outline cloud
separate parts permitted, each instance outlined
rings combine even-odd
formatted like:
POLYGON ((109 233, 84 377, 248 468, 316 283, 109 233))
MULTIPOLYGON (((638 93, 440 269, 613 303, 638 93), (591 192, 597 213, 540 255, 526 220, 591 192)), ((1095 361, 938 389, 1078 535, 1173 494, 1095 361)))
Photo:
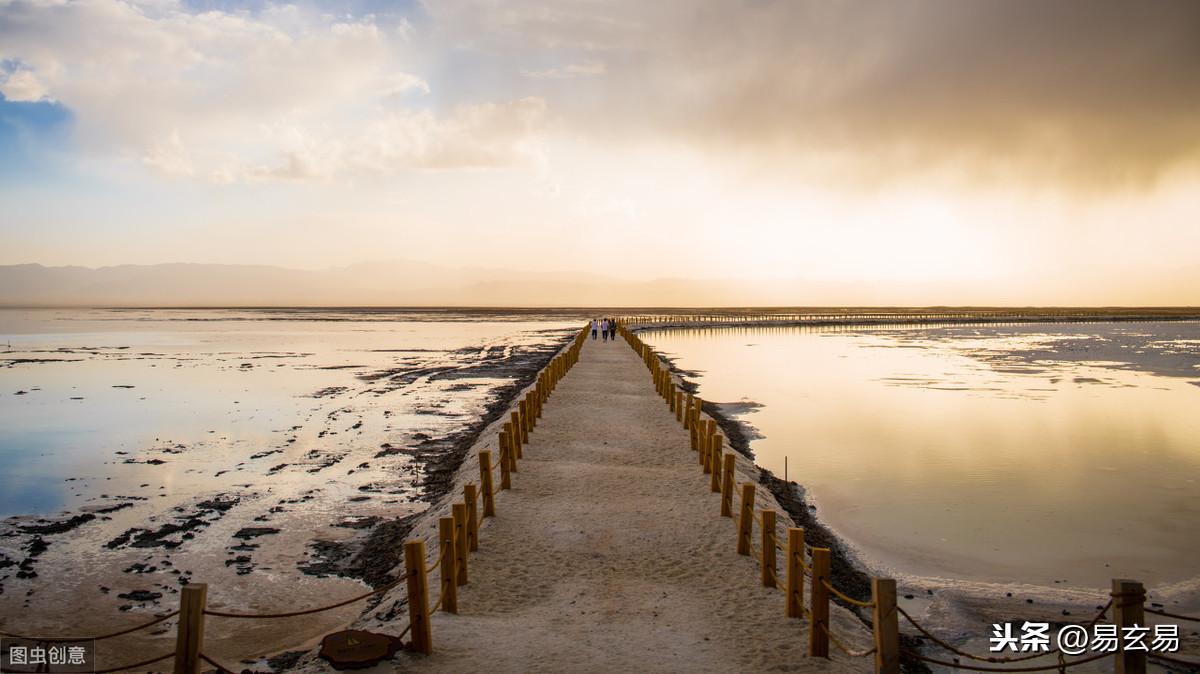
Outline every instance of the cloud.
POLYGON ((537 79, 569 79, 581 77, 593 77, 605 74, 607 70, 604 62, 590 61, 588 62, 570 64, 561 68, 552 68, 541 70, 522 70, 521 74, 526 77, 537 79))
POLYGON ((46 88, 33 72, 25 68, 16 67, 0 70, 0 92, 8 101, 17 102, 36 102, 50 100, 46 88))
POLYGON ((744 0, 699 4, 685 0, 546 3, 535 0, 443 0, 421 4, 416 20, 393 14, 349 16, 312 5, 262 4, 256 11, 193 11, 178 0, 0 0, 1 92, 10 100, 58 100, 75 114, 77 138, 85 152, 128 159, 177 175, 226 179, 325 178, 348 172, 512 165, 528 161, 549 130, 607 149, 649 143, 678 143, 716 158, 806 179, 872 181, 943 169, 982 184, 997 180, 1072 186, 1143 185, 1200 157, 1200 77, 1200 3, 1184 0, 1132 3, 1121 0, 902 1, 744 0))
POLYGON ((269 144, 280 149, 280 156, 269 162, 232 161, 213 170, 212 178, 218 182, 320 179, 330 179, 340 175, 389 175, 412 169, 492 168, 539 161, 540 147, 534 138, 534 131, 541 126, 546 104, 540 98, 527 98, 509 102, 460 106, 442 117, 427 111, 414 112, 402 110, 374 116, 359 129, 321 135, 300 126, 279 125, 262 130, 269 144))
POLYGON ((436 19, 459 27, 442 27, 486 52, 511 60, 544 57, 603 59, 608 76, 591 80, 592 92, 571 88, 549 102, 572 116, 575 124, 614 141, 665 138, 775 166, 792 165, 818 172, 877 177, 944 165, 985 180, 996 178, 1097 185, 1153 181, 1173 167, 1197 159, 1200 144, 1200 77, 1200 3, 1184 0, 1132 3, 1116 0, 965 2, 958 0, 904 0, 899 2, 746 0, 717 3, 619 1, 557 5, 553 11, 534 1, 445 0, 429 5, 436 19))
POLYGON ((84 152, 106 158, 125 158, 165 174, 223 180, 328 178, 342 171, 392 170, 423 167, 494 166, 523 160, 527 138, 512 135, 533 133, 545 104, 526 101, 463 104, 440 114, 427 98, 432 87, 404 65, 415 60, 409 44, 412 28, 403 17, 384 25, 378 16, 333 18, 312 8, 268 4, 259 12, 194 12, 175 0, 135 3, 112 0, 0 0, 0 61, 19 63, 20 68, 1 75, 0 90, 10 100, 55 99, 75 113, 77 141, 84 152))

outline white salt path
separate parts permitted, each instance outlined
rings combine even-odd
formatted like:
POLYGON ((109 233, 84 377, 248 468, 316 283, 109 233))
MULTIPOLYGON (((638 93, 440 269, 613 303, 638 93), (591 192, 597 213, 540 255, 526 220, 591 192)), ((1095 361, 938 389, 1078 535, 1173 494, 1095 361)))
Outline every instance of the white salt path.
MULTIPOLYGON (((735 528, 731 520, 719 517, 719 503, 689 446, 689 437, 654 390, 648 370, 627 343, 588 341, 577 364, 556 387, 529 442, 510 490, 497 495, 497 517, 485 520, 480 532, 480 550, 469 558, 470 584, 459 588, 459 615, 438 612, 432 619, 433 655, 402 654, 370 671, 502 672, 737 671, 864 672, 873 670, 871 658, 850 659, 831 646, 832 660, 806 656, 807 622, 784 617, 784 593, 759 586, 757 561, 735 552, 735 528)), ((871 636, 858 620, 837 605, 831 605, 831 629, 856 649, 869 648, 871 636)), ((739 482, 753 478, 749 462, 739 467, 739 482)), ((436 572, 430 579, 431 603, 437 599, 436 572)), ((471 479, 472 464, 464 467, 464 479, 471 479)), ((758 505, 783 510, 772 502, 758 505)), ((404 611, 397 625, 408 622, 404 611)))

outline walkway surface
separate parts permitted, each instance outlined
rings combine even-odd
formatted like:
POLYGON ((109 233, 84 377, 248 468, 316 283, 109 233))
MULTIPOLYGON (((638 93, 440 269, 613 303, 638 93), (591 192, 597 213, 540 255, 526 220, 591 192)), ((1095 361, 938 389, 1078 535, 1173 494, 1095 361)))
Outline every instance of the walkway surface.
MULTIPOLYGON (((719 516, 719 502, 690 449, 688 436, 655 392, 647 369, 626 342, 588 341, 578 363, 556 387, 525 450, 512 490, 497 495, 497 517, 486 520, 480 532, 480 550, 470 557, 470 584, 459 589, 460 614, 436 613, 432 624, 434 652, 430 657, 402 655, 380 667, 444 672, 591 671, 747 671, 870 672, 870 659, 851 660, 835 652, 832 661, 806 657, 807 623, 784 617, 783 593, 759 586, 756 560, 735 554, 735 525, 719 516)), ((867 633, 851 615, 834 606, 832 624, 836 632, 855 636, 860 645, 867 633)))

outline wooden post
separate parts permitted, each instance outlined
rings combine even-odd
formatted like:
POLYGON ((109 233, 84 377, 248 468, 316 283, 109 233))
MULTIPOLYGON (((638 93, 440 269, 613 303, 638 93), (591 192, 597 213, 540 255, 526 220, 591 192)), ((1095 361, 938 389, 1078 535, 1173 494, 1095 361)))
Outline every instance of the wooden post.
POLYGON ((775 534, 776 514, 774 510, 763 510, 761 515, 762 519, 761 538, 762 557, 761 572, 761 582, 764 587, 771 588, 776 587, 776 538, 775 534))
POLYGON ((809 630, 810 634, 809 656, 816 657, 828 657, 828 636, 826 632, 829 628, 829 593, 825 583, 830 583, 831 553, 829 548, 812 548, 812 583, 810 612, 812 616, 812 623, 809 630))
MULTIPOLYGON (((515 460, 523 458, 522 453, 522 445, 523 441, 521 429, 522 425, 520 412, 514 410, 511 414, 511 421, 505 425, 505 430, 509 431, 514 451, 512 455, 515 465, 515 460)), ((516 472, 516 468, 514 464, 512 472, 516 472)))
POLYGON ((207 583, 190 583, 181 588, 174 667, 174 674, 200 674, 201 670, 200 654, 204 637, 204 612, 206 605, 207 583))
POLYGON ((731 452, 724 456, 723 476, 721 487, 721 516, 726 517, 732 517, 732 504, 733 490, 735 486, 733 477, 736 459, 734 454, 731 452))
POLYGON ((511 488, 511 468, 512 464, 510 443, 508 441, 508 434, 502 432, 500 438, 500 448, 501 454, 500 459, 501 481, 501 490, 507 490, 511 488))
POLYGON ((668 405, 671 412, 675 414, 677 410, 676 402, 678 398, 675 385, 672 382, 668 387, 667 391, 668 405))
POLYGON ((741 495, 740 516, 738 530, 737 553, 743 555, 751 555, 751 538, 753 525, 754 511, 755 485, 751 481, 741 485, 741 495))
POLYGON ((520 419, 521 443, 528 443, 528 435, 530 428, 528 408, 528 403, 526 399, 521 399, 518 403, 518 415, 520 419))
POLYGON ((478 522, 477 493, 476 485, 472 483, 468 483, 464 485, 464 499, 467 510, 467 538, 469 551, 473 552, 479 549, 477 530, 478 522))
POLYGON ((786 616, 792 618, 803 618, 803 598, 804 576, 802 565, 805 553, 804 530, 800 528, 788 528, 786 571, 786 616))
POLYGON ((713 435, 711 443, 711 454, 710 463, 711 469, 710 486, 710 490, 715 493, 721 492, 722 448, 722 436, 718 435, 713 435))
POLYGON ((479 454, 481 481, 481 488, 483 492, 483 517, 495 517, 495 509, 493 489, 492 466, 492 452, 488 450, 481 450, 479 454))
POLYGON ((896 591, 895 579, 872 578, 873 610, 873 627, 875 651, 875 674, 900 674, 899 639, 896 591))
MULTIPOLYGON (((1114 612, 1113 622, 1117 625, 1120 636, 1124 634, 1125 628, 1134 626, 1145 627, 1144 612, 1145 591, 1141 582, 1127 579, 1113 579, 1111 583, 1114 612)), ((1118 650, 1115 656, 1115 674, 1146 674, 1146 650, 1124 650, 1124 639, 1118 639, 1118 650)))
POLYGON ((694 398, 693 394, 689 393, 686 396, 683 418, 684 429, 691 429, 692 425, 694 398))
POLYGON ((430 622, 427 580, 425 569, 425 544, 423 540, 415 540, 404 543, 405 566, 407 577, 407 588, 413 650, 427 655, 432 652, 431 626, 430 622))
POLYGON ((442 601, 441 605, 443 610, 450 613, 457 613, 457 580, 455 548, 455 521, 453 517, 444 517, 438 519, 439 533, 439 553, 441 557, 440 568, 440 589, 442 601))
POLYGON ((684 420, 684 395, 682 391, 677 391, 676 394, 675 409, 677 422, 682 424, 684 420))
POLYGON ((469 551, 467 539, 467 524, 468 516, 466 503, 456 503, 451 506, 455 529, 455 544, 453 549, 456 565, 456 580, 459 585, 466 585, 468 581, 468 559, 469 551))

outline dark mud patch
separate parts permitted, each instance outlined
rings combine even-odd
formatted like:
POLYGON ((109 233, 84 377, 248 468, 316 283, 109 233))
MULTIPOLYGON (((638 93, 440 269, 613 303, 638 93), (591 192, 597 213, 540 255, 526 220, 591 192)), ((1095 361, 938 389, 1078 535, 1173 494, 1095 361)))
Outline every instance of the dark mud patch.
MULTIPOLYGON (((419 373, 409 371, 399 376, 405 379, 431 375, 431 370, 445 372, 451 369, 471 370, 470 376, 487 378, 510 377, 513 381, 491 397, 482 415, 465 429, 441 437, 423 437, 416 446, 406 447, 384 443, 376 454, 376 458, 397 454, 410 455, 421 467, 424 478, 419 484, 421 500, 435 502, 451 489, 456 474, 471 447, 477 442, 482 431, 505 414, 520 392, 535 381, 537 373, 573 338, 574 330, 552 331, 558 339, 544 345, 511 350, 507 358, 499 353, 486 364, 464 368, 424 368, 419 373)), ((378 522, 360 538, 348 541, 315 541, 311 543, 309 560, 297 566, 304 574, 320 576, 340 576, 362 580, 373 587, 378 587, 394 579, 393 571, 402 563, 403 544, 415 523, 423 513, 414 513, 406 516, 378 522)), ((393 371, 380 376, 360 375, 362 379, 373 380, 397 374, 393 371)), ((359 491, 377 491, 380 485, 364 485, 359 491)))
POLYGON ((362 538, 349 541, 331 541, 317 540, 309 544, 310 556, 308 561, 297 566, 305 574, 320 577, 338 576, 361 580, 376 588, 395 579, 392 571, 401 564, 403 557, 403 544, 421 513, 414 513, 404 517, 380 521, 362 538))
POLYGON ((290 651, 267 658, 265 662, 270 667, 273 672, 285 672, 293 670, 306 655, 308 655, 308 651, 290 651))
POLYGON ((133 507, 134 503, 127 501, 125 502, 110 505, 86 507, 84 509, 97 514, 108 514, 127 508, 133 507))
POLYGON ((36 358, 7 358, 5 359, 0 359, 0 367, 12 367, 18 365, 40 364, 70 362, 80 362, 85 359, 66 359, 36 358))
MULTIPOLYGON (((178 548, 185 541, 194 538, 196 530, 205 528, 218 520, 235 505, 240 502, 240 497, 221 495, 211 499, 197 503, 194 511, 183 515, 155 530, 136 527, 128 529, 120 535, 105 544, 108 549, 115 549, 123 547, 148 548, 160 547, 168 549, 178 548)), ((175 510, 182 511, 182 507, 175 510)))
POLYGON ((121 593, 117 595, 120 598, 138 602, 154 602, 163 597, 161 593, 145 590, 133 590, 127 593, 121 593))
POLYGON ((94 514, 86 513, 84 514, 76 515, 67 519, 55 521, 39 520, 34 524, 22 525, 18 525, 17 529, 24 533, 37 534, 61 534, 72 530, 97 518, 94 514))
POLYGON ((245 527, 234 533, 232 537, 243 541, 267 535, 272 535, 280 533, 280 529, 272 527, 245 527))

